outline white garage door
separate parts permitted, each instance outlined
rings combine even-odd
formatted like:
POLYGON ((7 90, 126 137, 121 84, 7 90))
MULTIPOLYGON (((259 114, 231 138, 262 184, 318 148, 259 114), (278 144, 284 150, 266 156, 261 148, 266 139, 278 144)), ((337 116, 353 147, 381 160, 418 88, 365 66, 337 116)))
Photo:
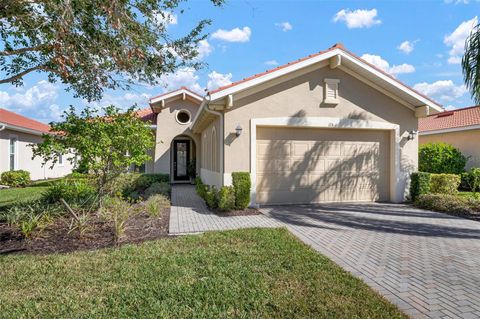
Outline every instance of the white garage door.
POLYGON ((368 130, 298 128, 273 127, 257 127, 256 199, 258 204, 304 203, 347 201, 381 201, 389 199, 389 131, 368 130))

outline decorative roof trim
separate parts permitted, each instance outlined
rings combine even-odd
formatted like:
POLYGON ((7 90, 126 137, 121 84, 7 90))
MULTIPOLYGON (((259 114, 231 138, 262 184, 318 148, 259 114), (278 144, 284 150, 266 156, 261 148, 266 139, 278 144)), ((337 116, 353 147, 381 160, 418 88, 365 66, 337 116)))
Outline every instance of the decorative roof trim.
POLYGON ((182 87, 178 89, 173 91, 167 92, 163 94, 153 97, 149 99, 149 104, 151 105, 170 98, 185 94, 191 97, 196 100, 200 101, 200 103, 203 99, 203 97, 196 93, 185 87, 182 87))
POLYGON ((420 136, 431 135, 448 133, 455 132, 463 131, 474 130, 480 129, 480 123, 476 125, 462 126, 450 128, 441 129, 425 131, 420 131, 419 134, 420 136))

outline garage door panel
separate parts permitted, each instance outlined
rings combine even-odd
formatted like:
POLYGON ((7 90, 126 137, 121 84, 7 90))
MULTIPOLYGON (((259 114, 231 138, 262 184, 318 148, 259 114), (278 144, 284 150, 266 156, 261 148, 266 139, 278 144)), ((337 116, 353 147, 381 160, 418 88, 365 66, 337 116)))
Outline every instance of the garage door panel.
POLYGON ((258 128, 257 141, 257 202, 261 204, 270 203, 304 203, 330 201, 364 201, 387 200, 389 192, 389 131, 296 128, 258 128))

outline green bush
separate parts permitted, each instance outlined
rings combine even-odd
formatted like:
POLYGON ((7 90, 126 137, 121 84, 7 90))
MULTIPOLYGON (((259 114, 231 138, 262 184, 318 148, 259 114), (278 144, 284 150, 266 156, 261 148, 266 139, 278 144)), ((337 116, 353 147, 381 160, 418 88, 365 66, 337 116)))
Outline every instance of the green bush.
POLYGON ((430 174, 430 193, 435 194, 448 194, 453 195, 457 194, 461 179, 459 175, 449 174, 430 174))
POLYGON ((250 195, 251 185, 250 174, 247 172, 232 172, 232 182, 235 193, 235 205, 237 209, 243 209, 247 208, 250 202, 250 195))
POLYGON ((214 209, 218 207, 218 190, 213 186, 209 187, 205 194, 205 201, 208 207, 212 209, 214 209))
POLYGON ((14 171, 7 171, 2 173, 1 176, 0 180, 0 184, 15 187, 23 187, 27 186, 30 182, 30 174, 28 171, 22 170, 16 170, 14 171))
POLYGON ((151 217, 158 217, 161 209, 166 207, 170 207, 170 202, 168 198, 164 195, 160 194, 156 194, 148 198, 145 203, 145 206, 147 214, 151 217))
POLYGON ((195 180, 195 186, 197 194, 203 199, 205 200, 206 198, 206 193, 208 189, 208 186, 204 184, 203 183, 200 177, 196 177, 195 180))
POLYGON ((235 192, 233 187, 229 186, 225 186, 221 187, 218 193, 218 206, 220 210, 227 212, 235 209, 235 192))
POLYGON ((170 182, 169 175, 167 174, 141 174, 137 179, 135 183, 135 190, 138 191, 143 191, 145 190, 153 184, 156 183, 168 183, 170 182))
POLYGON ((169 196, 171 189, 171 187, 169 183, 163 182, 156 182, 152 184, 144 191, 145 198, 148 198, 153 195, 160 194, 167 196, 169 196))
POLYGON ((419 171, 439 174, 443 173, 450 174, 460 174, 464 172, 466 163, 468 159, 460 151, 450 144, 442 143, 430 143, 419 146, 419 171))
POLYGON ((42 195, 42 199, 47 203, 57 203, 62 197, 68 204, 77 204, 83 207, 90 205, 94 202, 97 196, 97 192, 94 186, 87 179, 81 180, 70 180, 66 179, 55 183, 42 195))
POLYGON ((470 190, 475 193, 479 191, 480 191, 480 168, 472 168, 469 172, 463 173, 461 176, 461 187, 466 190, 470 190))
POLYGON ((458 214, 470 214, 476 211, 480 208, 480 202, 475 200, 462 197, 454 195, 444 194, 427 194, 423 195, 420 195, 415 202, 415 206, 421 208, 440 212, 444 212, 458 214))
POLYGON ((410 192, 410 197, 412 201, 416 200, 418 196, 425 194, 428 194, 430 190, 430 173, 421 172, 411 173, 410 192))

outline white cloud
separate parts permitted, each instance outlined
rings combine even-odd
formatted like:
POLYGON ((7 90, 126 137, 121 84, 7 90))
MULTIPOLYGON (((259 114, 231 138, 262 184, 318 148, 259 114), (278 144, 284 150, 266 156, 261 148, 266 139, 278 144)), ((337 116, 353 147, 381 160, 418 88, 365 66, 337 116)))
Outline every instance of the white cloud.
POLYGON ((177 15, 171 12, 165 11, 161 12, 160 12, 153 15, 153 21, 158 25, 164 25, 166 26, 171 25, 175 25, 178 23, 178 19, 177 15))
POLYGON ((148 106, 148 100, 150 95, 146 93, 137 93, 128 92, 118 95, 114 95, 110 93, 105 93, 101 101, 89 103, 86 101, 84 101, 84 104, 88 104, 92 106, 97 108, 106 106, 113 105, 120 108, 120 109, 125 110, 132 106, 136 104, 138 108, 144 108, 148 106))
POLYGON ((455 85, 452 80, 442 80, 431 83, 424 82, 415 84, 413 88, 420 92, 437 100, 444 102, 450 102, 461 97, 468 92, 464 84, 459 85, 455 85))
POLYGON ((406 54, 410 54, 414 49, 415 43, 419 41, 418 40, 412 41, 405 40, 407 41, 402 42, 397 48, 401 51, 406 54))
POLYGON ((465 42, 467 38, 472 30, 478 23, 478 17, 476 16, 470 20, 465 21, 460 24, 453 32, 449 34, 444 37, 444 44, 451 48, 449 52, 450 57, 447 62, 451 64, 456 64, 460 63, 461 56, 465 50, 465 42))
POLYGON ((203 92, 202 88, 198 82, 199 78, 194 68, 189 67, 185 67, 180 69, 176 72, 172 74, 163 75, 160 80, 163 84, 162 85, 166 91, 173 90, 177 89, 182 86, 185 86, 196 92, 203 92))
POLYGON ((264 64, 267 65, 271 66, 275 66, 279 64, 276 60, 267 60, 269 61, 265 61, 264 64))
POLYGON ((349 29, 358 28, 362 28, 366 27, 367 28, 371 27, 375 25, 381 24, 381 20, 376 19, 377 15, 377 9, 365 10, 359 9, 352 11, 349 9, 342 9, 334 15, 333 21, 336 22, 340 21, 345 22, 349 29))
POLYGON ((213 71, 207 75, 209 79, 207 83, 207 89, 210 90, 227 85, 232 83, 231 79, 232 77, 232 73, 228 73, 224 74, 214 71, 213 71))
POLYGON ((407 64, 406 63, 398 65, 394 65, 390 66, 390 64, 380 56, 376 55, 366 54, 364 54, 360 57, 369 63, 372 64, 382 70, 393 75, 416 72, 415 71, 415 69, 413 65, 407 64))
POLYGON ((248 42, 250 39, 251 34, 251 30, 250 28, 246 26, 241 29, 237 27, 229 31, 228 30, 220 29, 213 33, 212 36, 213 39, 221 40, 229 42, 248 42))
POLYGON ((279 23, 276 23, 275 26, 279 27, 282 31, 286 32, 292 30, 293 28, 293 26, 288 22, 283 22, 279 23))
POLYGON ((32 109, 40 105, 54 102, 58 96, 58 86, 55 85, 45 80, 41 80, 35 85, 27 89, 16 90, 16 93, 11 94, 10 92, 0 91, 0 100, 1 106, 8 108, 14 111, 17 110, 32 109))
POLYGON ((200 42, 199 40, 198 49, 197 47, 198 54, 197 59, 202 59, 208 56, 213 50, 213 46, 206 40, 201 40, 200 42))

